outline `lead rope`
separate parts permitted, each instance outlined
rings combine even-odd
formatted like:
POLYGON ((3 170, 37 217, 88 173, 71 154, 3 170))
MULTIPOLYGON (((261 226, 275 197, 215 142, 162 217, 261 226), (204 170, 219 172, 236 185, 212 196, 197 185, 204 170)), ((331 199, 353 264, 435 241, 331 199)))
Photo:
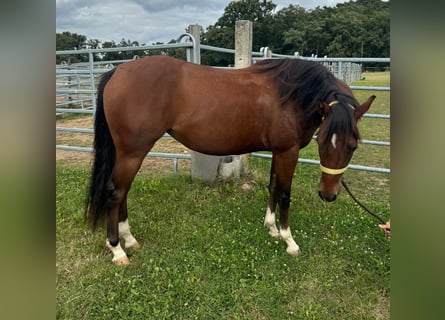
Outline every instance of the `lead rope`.
MULTIPOLYGON (((379 215, 375 213, 370 210, 357 199, 352 193, 346 183, 343 177, 342 176, 341 181, 343 186, 348 193, 355 202, 363 209, 368 213, 374 217, 381 222, 382 225, 387 225, 387 224, 379 215)), ((388 227, 381 227, 387 233, 388 239, 390 236, 390 228, 388 227)))

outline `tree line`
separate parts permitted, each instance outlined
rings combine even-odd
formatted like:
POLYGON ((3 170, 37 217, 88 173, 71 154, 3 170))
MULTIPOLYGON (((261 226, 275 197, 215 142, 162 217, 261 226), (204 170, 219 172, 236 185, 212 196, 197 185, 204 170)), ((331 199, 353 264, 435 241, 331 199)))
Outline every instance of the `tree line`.
MULTIPOLYGON (((263 0, 242 0, 230 2, 226 7, 223 14, 215 23, 202 30, 200 43, 225 48, 234 48, 234 28, 236 20, 249 20, 253 22, 253 51, 259 51, 262 46, 267 46, 276 53, 305 56, 315 55, 319 57, 327 56, 332 57, 390 57, 390 1, 372 0, 358 0, 338 4, 334 7, 318 7, 308 10, 298 5, 290 5, 277 11, 273 1, 263 0)), ((64 50, 90 48, 130 47, 146 44, 124 39, 119 44, 112 41, 106 41, 102 43, 96 39, 89 39, 85 36, 68 32, 56 33, 56 50, 64 50)), ((137 52, 126 51, 106 53, 98 55, 94 58, 102 61, 125 59, 131 59, 135 55, 141 56, 159 54, 166 54, 181 58, 185 57, 185 49, 168 49, 137 52)), ((202 51, 201 56, 202 64, 227 66, 233 63, 233 55, 208 51, 202 51)), ((60 59, 69 59, 71 63, 89 60, 87 56, 74 55, 69 57, 56 57, 60 59)), ((173 43, 177 40, 172 40, 168 43, 173 43)))

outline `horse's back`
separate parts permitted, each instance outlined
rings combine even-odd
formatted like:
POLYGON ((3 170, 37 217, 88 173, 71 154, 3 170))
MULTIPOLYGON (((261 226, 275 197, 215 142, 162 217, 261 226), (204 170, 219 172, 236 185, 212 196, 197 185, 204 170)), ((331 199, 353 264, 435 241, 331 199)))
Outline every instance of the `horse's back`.
POLYGON ((120 95, 125 96, 130 95, 134 97, 147 98, 152 97, 152 92, 156 92, 158 96, 166 91, 170 92, 179 79, 179 74, 181 71, 181 66, 187 62, 164 56, 153 56, 130 61, 122 64, 116 67, 116 71, 107 85, 109 88, 109 94, 115 98, 120 95))
MULTIPOLYGON (((186 146, 197 151, 212 154, 231 154, 268 149, 269 131, 279 126, 278 121, 283 118, 282 111, 276 89, 267 79, 266 75, 252 73, 250 69, 232 70, 225 70, 194 64, 164 56, 153 56, 132 61, 118 66, 114 75, 107 86, 106 91, 108 101, 105 101, 107 118, 114 122, 113 127, 137 133, 141 132, 148 133, 156 138, 167 131, 186 146)), ((121 134, 116 131, 115 136, 121 134)))

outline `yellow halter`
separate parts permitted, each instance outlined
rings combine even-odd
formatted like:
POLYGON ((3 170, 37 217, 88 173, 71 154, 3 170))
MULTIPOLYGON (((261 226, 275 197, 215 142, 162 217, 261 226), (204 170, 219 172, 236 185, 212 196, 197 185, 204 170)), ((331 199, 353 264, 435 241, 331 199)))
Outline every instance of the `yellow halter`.
POLYGON ((347 170, 348 166, 347 166, 343 168, 337 169, 333 169, 325 167, 320 163, 320 167, 322 172, 333 175, 338 175, 343 173, 347 170))

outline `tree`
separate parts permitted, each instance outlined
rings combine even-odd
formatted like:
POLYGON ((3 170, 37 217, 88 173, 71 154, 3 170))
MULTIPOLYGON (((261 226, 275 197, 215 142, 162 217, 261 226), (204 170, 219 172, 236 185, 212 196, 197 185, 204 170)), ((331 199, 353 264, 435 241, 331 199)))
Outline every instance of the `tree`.
POLYGON ((360 57, 361 53, 361 46, 363 39, 363 17, 358 10, 337 10, 327 18, 327 24, 329 33, 332 35, 329 43, 326 49, 326 54, 330 56, 345 57, 360 57))
POLYGON ((376 12, 365 21, 363 27, 364 31, 363 36, 363 46, 364 44, 363 55, 366 57, 390 57, 390 15, 389 10, 381 10, 383 11, 376 12))
MULTIPOLYGON (((119 52, 113 51, 109 52, 104 52, 102 60, 105 61, 109 61, 118 60, 120 59, 120 55, 119 52)), ((106 49, 118 47, 114 41, 104 41, 106 42, 102 43, 102 48, 106 49)))
POLYGON ((327 35, 325 31, 324 11, 318 8, 310 12, 307 12, 303 10, 299 10, 293 14, 295 21, 290 28, 284 32, 283 43, 294 51, 298 52, 301 56, 314 54, 316 55, 320 55, 324 54, 324 50, 327 40, 327 35))
MULTIPOLYGON (((85 48, 87 38, 83 35, 79 35, 75 33, 67 32, 61 33, 56 33, 56 50, 60 51, 67 50, 79 50, 85 48)), ((77 55, 69 55, 57 56, 56 63, 60 64, 63 60, 69 64, 88 61, 88 55, 81 55, 75 54, 77 55)))
MULTIPOLYGON (((160 49, 148 50, 146 51, 146 55, 166 55, 180 59, 185 60, 186 58, 186 52, 185 48, 170 48, 168 49, 160 49)), ((177 43, 176 39, 172 39, 167 43, 170 44, 177 43)), ((155 44, 159 44, 159 45, 163 44, 162 42, 158 42, 155 44)))
MULTIPOLYGON (((133 59, 135 56, 142 57, 146 55, 146 51, 142 50, 124 50, 120 51, 112 51, 103 53, 102 61, 113 61, 126 60, 133 59)), ((113 41, 107 41, 102 44, 102 48, 106 49, 111 48, 118 48, 116 47, 123 48, 128 47, 143 46, 144 44, 140 45, 138 41, 132 41, 129 39, 122 38, 119 44, 117 44, 113 41)))
POLYGON ((307 19, 307 13, 305 9, 298 5, 292 5, 292 4, 277 12, 275 16, 275 41, 273 45, 267 44, 274 52, 285 54, 293 54, 297 51, 301 51, 301 46, 305 47, 304 40, 303 32, 301 31, 305 24, 307 19))
POLYGON ((79 35, 76 33, 66 32, 62 32, 64 33, 57 33, 56 36, 56 50, 78 50, 84 48, 86 43, 87 38, 83 35, 79 35))
MULTIPOLYGON (((229 48, 234 48, 234 34, 235 22, 239 20, 249 20, 253 22, 253 50, 258 51, 260 47, 272 42, 275 36, 274 31, 274 16, 273 12, 277 6, 272 1, 262 0, 264 1, 254 0, 231 1, 225 9, 224 13, 213 26, 209 26, 207 30, 202 36, 201 43, 220 47, 229 48)), ((233 57, 222 54, 206 53, 201 56, 201 61, 206 64, 225 65, 233 64, 233 57)))

